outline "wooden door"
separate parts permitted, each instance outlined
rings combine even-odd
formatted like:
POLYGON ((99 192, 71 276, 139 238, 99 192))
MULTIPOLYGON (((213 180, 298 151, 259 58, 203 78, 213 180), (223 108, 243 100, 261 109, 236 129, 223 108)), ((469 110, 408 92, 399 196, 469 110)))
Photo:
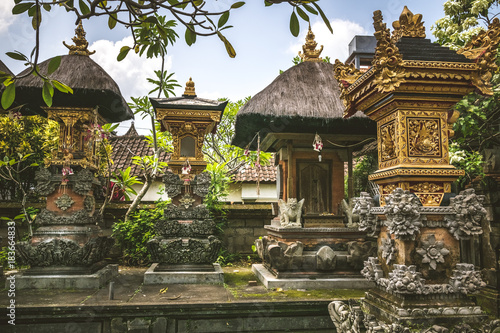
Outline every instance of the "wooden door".
POLYGON ((330 178, 331 172, 331 165, 327 162, 298 162, 297 182, 298 186, 298 201, 305 197, 304 208, 306 214, 320 214, 326 212, 331 212, 331 182, 330 178))

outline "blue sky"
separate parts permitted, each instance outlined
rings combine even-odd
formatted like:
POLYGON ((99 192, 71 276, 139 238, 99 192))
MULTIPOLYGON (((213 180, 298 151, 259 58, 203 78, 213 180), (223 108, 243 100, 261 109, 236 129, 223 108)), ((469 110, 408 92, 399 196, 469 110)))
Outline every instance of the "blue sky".
MULTIPOLYGON (((285 70, 292 66, 292 58, 296 56, 305 40, 308 25, 301 20, 301 32, 296 39, 289 31, 290 6, 282 4, 264 8, 264 0, 248 0, 244 6, 232 12, 228 23, 235 28, 225 30, 225 35, 232 43, 237 53, 236 58, 232 59, 227 56, 224 46, 217 37, 199 38, 191 48, 184 43, 184 28, 178 30, 180 39, 168 52, 167 68, 183 86, 175 91, 178 96, 183 93, 185 82, 192 76, 198 97, 214 99, 224 97, 235 100, 254 95, 271 83, 281 70, 285 70)), ((321 0, 320 4, 332 24, 334 33, 330 33, 319 18, 312 16, 311 25, 319 45, 324 45, 323 55, 344 61, 347 56, 348 44, 354 35, 373 35, 372 15, 374 10, 381 10, 388 27, 398 18, 405 5, 414 13, 422 13, 427 32, 427 38, 434 39, 429 30, 435 21, 444 16, 442 6, 445 1, 427 0, 392 0, 386 1, 364 0, 321 0)), ((121 64, 115 60, 119 50, 123 45, 132 45, 129 30, 120 27, 109 31, 106 19, 98 18, 83 22, 91 50, 97 50, 91 58, 103 67, 117 82, 125 98, 129 101, 129 96, 144 96, 152 89, 145 79, 154 75, 153 70, 159 69, 159 60, 141 58, 131 53, 121 64)), ((34 45, 35 34, 31 26, 31 20, 25 15, 10 15, 14 0, 0 0, 0 58, 15 74, 23 69, 22 64, 7 57, 4 52, 17 50, 29 55, 34 45)), ((68 54, 62 40, 69 44, 74 34, 74 16, 58 8, 45 14, 42 20, 40 57, 42 61, 57 55, 68 54)), ((212 1, 211 8, 221 10, 229 7, 235 0, 212 1)), ((136 125, 140 133, 147 134, 150 122, 136 118, 136 125)), ((119 133, 124 133, 131 123, 125 122, 119 126, 119 133)))

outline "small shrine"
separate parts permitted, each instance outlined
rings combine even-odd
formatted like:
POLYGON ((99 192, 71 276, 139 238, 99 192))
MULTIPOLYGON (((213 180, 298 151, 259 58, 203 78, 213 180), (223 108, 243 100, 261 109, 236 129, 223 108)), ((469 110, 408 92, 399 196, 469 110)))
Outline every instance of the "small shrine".
MULTIPOLYGON (((116 265, 106 265, 104 259, 114 242, 111 238, 103 236, 99 225, 103 219, 96 206, 95 197, 102 189, 102 184, 96 177, 100 165, 97 150, 103 135, 101 126, 107 122, 116 122, 133 118, 132 112, 122 97, 118 87, 109 75, 89 57, 88 47, 81 21, 76 29, 75 46, 68 46, 71 54, 62 56, 59 68, 50 77, 64 83, 73 88, 73 94, 64 94, 55 90, 52 106, 46 106, 42 99, 42 81, 33 75, 26 76, 16 81, 16 103, 51 119, 59 123, 59 134, 58 149, 45 161, 45 165, 36 174, 37 184, 35 190, 40 196, 46 197, 46 207, 37 214, 34 224, 38 226, 29 242, 19 242, 16 247, 19 262, 31 267, 16 278, 18 288, 97 288, 113 275, 118 273, 116 265)), ((47 73, 50 59, 39 64, 40 73, 47 73)))
POLYGON ((164 212, 164 218, 157 221, 155 225, 157 236, 148 243, 148 248, 154 263, 144 275, 144 284, 173 283, 223 283, 223 274, 219 264, 215 263, 222 242, 214 236, 215 224, 209 211, 203 202, 211 183, 211 175, 205 171, 206 163, 202 150, 205 134, 215 131, 225 109, 227 102, 197 98, 193 82, 191 78, 186 84, 185 92, 182 97, 166 98, 151 98, 151 102, 155 110, 157 119, 161 122, 163 130, 168 130, 172 136, 174 149, 169 162, 170 171, 165 172, 164 178, 165 190, 172 202, 164 212))
POLYGON ((426 40, 421 14, 415 15, 405 7, 398 21, 394 22, 392 34, 383 21, 381 11, 374 12, 374 23, 377 45, 372 67, 365 73, 352 72, 350 66, 337 62, 335 66, 336 78, 342 82, 342 99, 346 107, 345 117, 351 117, 358 109, 377 122, 379 169, 368 178, 378 184, 380 196, 373 198, 365 192, 357 199, 355 210, 360 216, 359 229, 377 237, 378 253, 365 262, 362 274, 377 286, 368 292, 362 303, 331 302, 329 310, 338 332, 371 331, 375 328, 397 330, 418 325, 424 328, 432 327, 432 332, 446 330, 459 323, 478 324, 486 318, 480 307, 468 296, 476 293, 486 285, 469 256, 473 240, 483 232, 481 221, 487 213, 483 206, 484 196, 477 195, 471 188, 457 194, 451 193, 451 183, 464 173, 449 164, 448 140, 453 135, 452 126, 459 114, 452 108, 465 95, 475 89, 484 94, 492 94, 490 83, 491 74, 497 67, 494 61, 500 39, 500 21, 495 19, 486 33, 482 33, 463 49, 457 52, 426 40))
POLYGON ((309 26, 305 44, 299 54, 304 61, 282 73, 268 86, 249 100, 238 112, 233 143, 242 148, 275 152, 278 169, 277 183, 280 206, 276 213, 277 217, 266 227, 268 235, 256 241, 256 249, 263 261, 263 265, 254 265, 254 271, 268 288, 292 288, 291 279, 302 279, 303 288, 309 288, 314 277, 314 286, 321 288, 354 286, 362 288, 370 285, 363 281, 360 275, 361 264, 375 249, 375 244, 367 240, 365 232, 361 232, 345 222, 341 207, 344 196, 344 166, 347 161, 350 171, 349 192, 352 197, 352 153, 355 148, 374 140, 376 131, 375 123, 361 113, 350 119, 343 119, 343 109, 339 85, 333 74, 334 66, 323 61, 320 56, 323 47, 318 48, 314 35, 309 26))

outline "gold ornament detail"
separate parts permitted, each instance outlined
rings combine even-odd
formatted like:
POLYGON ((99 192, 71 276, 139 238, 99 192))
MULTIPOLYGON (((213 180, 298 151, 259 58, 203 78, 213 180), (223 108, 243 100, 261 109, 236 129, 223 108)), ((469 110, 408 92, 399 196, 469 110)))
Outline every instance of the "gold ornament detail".
POLYGON ((382 193, 386 194, 390 194, 398 187, 397 184, 390 184, 382 187, 381 185, 382 189, 382 193))
POLYGON ((434 177, 435 176, 455 178, 465 175, 465 170, 449 169, 418 169, 396 169, 385 171, 375 173, 368 176, 368 180, 375 180, 388 178, 392 177, 403 176, 422 176, 426 177, 430 176, 434 177))
POLYGON ((315 36, 311 29, 310 25, 309 24, 308 34, 307 32, 306 39, 306 43, 302 46, 303 52, 303 53, 299 51, 299 54, 300 58, 304 61, 319 62, 323 61, 321 57, 319 57, 323 49, 323 45, 322 44, 319 50, 316 49, 317 43, 315 40, 315 36))
POLYGON ((85 37, 86 36, 86 32, 84 31, 83 26, 81 20, 80 20, 76 29, 75 30, 75 34, 76 36, 72 38, 72 39, 75 44, 76 45, 67 45, 63 40, 63 44, 69 49, 69 54, 72 55, 78 55, 87 56, 91 55, 95 53, 95 51, 89 51, 88 48, 88 44, 89 44, 85 37))
POLYGON ((396 158, 396 153, 395 134, 396 136, 395 127, 395 120, 380 127, 380 131, 379 136, 381 141, 380 145, 381 151, 381 157, 382 161, 385 161, 396 158))
POLYGON ((405 76, 404 70, 401 66, 403 61, 399 50, 395 44, 391 39, 390 31, 383 22, 383 18, 380 9, 374 12, 373 20, 374 19, 375 36, 377 40, 377 44, 374 57, 372 64, 375 72, 375 76, 373 81, 376 85, 379 92, 392 92, 404 82, 405 82, 404 76, 405 76))
POLYGON ((415 194, 419 199, 423 206, 440 206, 444 196, 444 194, 434 193, 415 193, 415 194))
POLYGON ((408 128, 409 156, 413 157, 420 156, 440 156, 440 128, 439 119, 407 118, 408 124, 408 128))
POLYGON ((349 85, 353 84, 363 73, 355 67, 353 63, 349 64, 343 64, 340 60, 336 59, 334 65, 334 76, 341 86, 341 87, 345 87, 345 83, 349 85))
POLYGON ((434 183, 424 182, 425 183, 420 183, 410 186, 410 189, 414 191, 415 192, 425 192, 427 193, 432 192, 436 192, 441 191, 445 188, 444 187, 434 183))
POLYGON ((493 94, 491 83, 492 74, 499 68, 496 62, 497 49, 500 42, 500 20, 496 17, 489 26, 487 31, 482 31, 475 37, 464 47, 456 52, 462 54, 469 59, 475 60, 478 71, 474 73, 473 82, 482 93, 489 95, 493 94))
POLYGON ((183 96, 189 96, 196 97, 195 89, 195 85, 191 77, 190 77, 188 81, 186 83, 185 92, 184 90, 183 96))
POLYGON ((422 14, 417 14, 415 15, 405 6, 400 16, 399 21, 393 21, 393 29, 394 27, 392 39, 395 42, 399 41, 403 37, 422 38, 426 38, 425 29, 422 20, 422 14))

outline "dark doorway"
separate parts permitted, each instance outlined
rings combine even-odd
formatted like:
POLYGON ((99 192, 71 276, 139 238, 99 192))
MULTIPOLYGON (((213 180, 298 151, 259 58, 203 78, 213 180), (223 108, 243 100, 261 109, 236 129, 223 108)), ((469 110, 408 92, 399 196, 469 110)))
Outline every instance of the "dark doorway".
POLYGON ((297 167, 298 201, 305 197, 304 208, 306 214, 319 214, 327 212, 331 212, 331 181, 330 177, 331 173, 331 164, 325 161, 326 162, 298 162, 297 167))

